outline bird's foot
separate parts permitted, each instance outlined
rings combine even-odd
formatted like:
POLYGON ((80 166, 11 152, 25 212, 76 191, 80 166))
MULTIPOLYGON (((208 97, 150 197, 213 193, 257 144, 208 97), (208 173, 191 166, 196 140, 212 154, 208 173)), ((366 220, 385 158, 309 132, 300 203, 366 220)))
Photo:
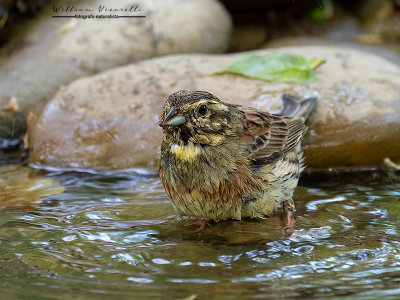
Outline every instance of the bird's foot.
POLYGON ((212 227, 213 222, 214 221, 205 219, 201 219, 197 221, 189 224, 184 225, 187 226, 195 226, 199 227, 194 231, 197 232, 201 232, 206 226, 211 227, 212 227))
POLYGON ((287 219, 286 224, 282 229, 284 232, 289 233, 293 233, 295 226, 295 220, 293 214, 293 210, 290 208, 285 207, 285 211, 287 219))

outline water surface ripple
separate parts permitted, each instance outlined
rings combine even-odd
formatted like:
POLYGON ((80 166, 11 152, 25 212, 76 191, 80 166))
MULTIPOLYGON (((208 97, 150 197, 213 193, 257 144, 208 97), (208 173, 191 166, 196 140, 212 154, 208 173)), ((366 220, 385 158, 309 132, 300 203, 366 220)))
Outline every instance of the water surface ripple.
POLYGON ((359 173, 348 175, 305 175, 296 192, 296 226, 293 232, 284 232, 285 218, 281 211, 265 219, 221 222, 199 234, 194 232, 194 228, 185 225, 193 221, 176 216, 157 177, 124 173, 85 173, 56 171, 50 172, 36 171, 60 182, 65 188, 65 193, 46 197, 38 208, 30 211, 4 209, 0 211, 0 285, 4 299, 15 297, 30 299, 110 299, 111 295, 119 298, 198 299, 216 298, 221 299, 299 298, 346 297, 354 299, 400 298, 400 183, 385 173, 359 173))

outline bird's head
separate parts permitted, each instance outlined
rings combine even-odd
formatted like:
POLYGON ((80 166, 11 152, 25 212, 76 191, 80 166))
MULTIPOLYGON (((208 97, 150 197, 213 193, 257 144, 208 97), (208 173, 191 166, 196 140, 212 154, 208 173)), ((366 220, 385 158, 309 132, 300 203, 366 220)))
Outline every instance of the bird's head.
POLYGON ((240 124, 237 119, 239 119, 237 107, 223 102, 213 95, 207 92, 199 91, 189 91, 183 90, 170 95, 167 100, 160 118, 160 125, 163 129, 163 131, 167 138, 172 138, 173 142, 187 144, 189 141, 196 144, 211 145, 213 146, 221 144, 227 136, 235 136, 237 132, 237 126, 234 124, 240 124))

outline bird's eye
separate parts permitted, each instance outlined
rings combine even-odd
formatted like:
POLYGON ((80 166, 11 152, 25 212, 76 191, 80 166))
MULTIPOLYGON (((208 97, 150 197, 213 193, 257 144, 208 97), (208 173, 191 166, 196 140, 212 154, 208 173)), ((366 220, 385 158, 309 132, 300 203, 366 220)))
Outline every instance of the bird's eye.
POLYGON ((201 105, 198 110, 199 115, 201 116, 205 116, 207 112, 207 106, 205 105, 201 105))

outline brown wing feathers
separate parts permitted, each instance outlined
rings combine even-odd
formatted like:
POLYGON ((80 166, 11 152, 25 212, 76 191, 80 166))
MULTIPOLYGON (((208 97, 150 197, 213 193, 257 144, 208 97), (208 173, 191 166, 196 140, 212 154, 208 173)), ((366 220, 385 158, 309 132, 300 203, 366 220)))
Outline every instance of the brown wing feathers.
POLYGON ((302 121, 298 120, 288 119, 287 121, 289 132, 289 133, 286 144, 285 145, 285 149, 286 151, 291 149, 295 147, 301 140, 303 136, 307 130, 307 128, 302 121))
POLYGON ((278 159, 282 154, 286 153, 295 147, 299 142, 306 131, 306 127, 302 121, 296 120, 282 116, 265 113, 249 108, 241 107, 240 109, 244 112, 247 120, 247 125, 241 138, 244 143, 248 144, 248 148, 250 152, 250 158, 259 163, 264 164, 278 159))

